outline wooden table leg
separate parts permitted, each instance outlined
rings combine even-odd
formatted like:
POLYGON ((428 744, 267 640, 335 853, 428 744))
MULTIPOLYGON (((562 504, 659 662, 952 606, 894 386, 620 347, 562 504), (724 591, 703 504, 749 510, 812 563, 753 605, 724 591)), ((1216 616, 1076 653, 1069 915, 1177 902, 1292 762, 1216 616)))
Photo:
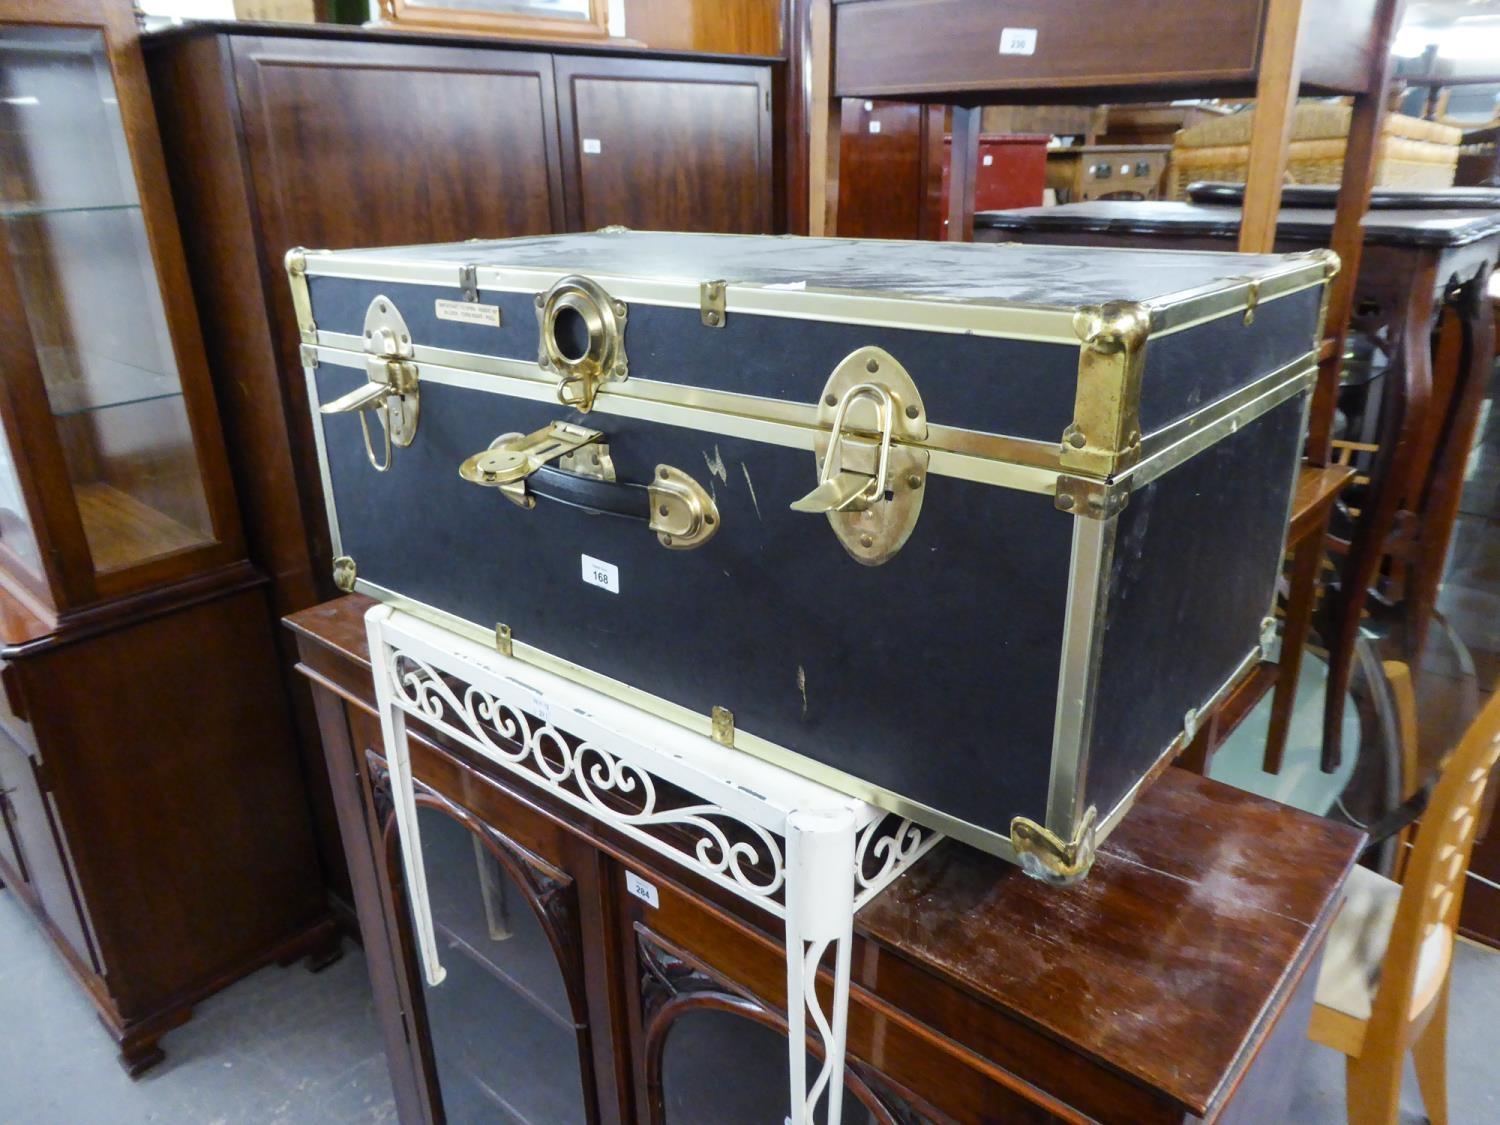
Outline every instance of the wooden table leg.
POLYGON ((952 147, 949 184, 948 221, 945 240, 973 242, 974 218, 982 109, 977 106, 954 106, 952 110, 952 147))
POLYGON ((1369 587, 1378 575, 1386 544, 1409 480, 1413 452, 1429 406, 1431 382, 1430 340, 1434 314, 1435 260, 1428 257, 1414 271, 1407 292, 1406 302, 1391 326, 1398 340, 1388 372, 1380 454, 1372 469, 1370 486, 1341 576, 1332 623, 1324 638, 1330 650, 1324 724, 1321 768, 1330 773, 1340 765, 1344 698, 1352 675, 1354 648, 1369 587))
POLYGON ((814 237, 833 237, 838 232, 839 170, 842 114, 841 99, 835 97, 833 89, 833 21, 831 0, 812 0, 810 15, 810 59, 809 78, 811 89, 809 121, 808 233, 814 237))
POLYGON ((1256 92, 1256 105, 1251 134, 1247 176, 1238 249, 1246 253, 1265 253, 1273 251, 1301 69, 1301 32, 1303 0, 1270 0, 1256 92))
POLYGON ((1282 767, 1290 720, 1297 692, 1303 653, 1317 599, 1318 581, 1330 508, 1326 510, 1316 528, 1304 534, 1300 541, 1294 546, 1278 671, 1262 766, 1266 773, 1279 773, 1282 767))

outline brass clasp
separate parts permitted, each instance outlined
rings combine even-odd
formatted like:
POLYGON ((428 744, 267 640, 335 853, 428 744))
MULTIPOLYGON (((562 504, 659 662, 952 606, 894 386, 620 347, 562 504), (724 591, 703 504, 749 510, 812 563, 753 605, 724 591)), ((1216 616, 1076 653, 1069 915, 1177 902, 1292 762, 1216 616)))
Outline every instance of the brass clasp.
POLYGON ((922 401, 913 380, 901 364, 882 348, 864 347, 850 354, 837 366, 826 383, 818 409, 820 422, 826 427, 813 439, 819 476, 816 488, 790 506, 795 511, 825 514, 846 551, 863 565, 880 565, 899 551, 911 534, 920 511, 930 454, 919 444, 927 439, 927 424, 922 401))
POLYGON ((415 438, 419 413, 419 375, 417 365, 412 361, 413 347, 407 325, 394 303, 384 296, 377 296, 367 310, 364 327, 367 383, 320 408, 320 413, 327 415, 356 412, 360 420, 367 458, 376 472, 386 472, 391 467, 393 446, 408 447, 415 438), (373 412, 381 426, 384 439, 384 458, 376 459, 366 416, 373 412))

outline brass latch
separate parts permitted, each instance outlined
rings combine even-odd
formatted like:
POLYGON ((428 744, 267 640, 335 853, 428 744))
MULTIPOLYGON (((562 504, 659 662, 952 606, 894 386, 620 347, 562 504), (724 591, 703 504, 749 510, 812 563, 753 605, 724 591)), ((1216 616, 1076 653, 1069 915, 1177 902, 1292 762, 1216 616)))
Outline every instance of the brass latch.
POLYGON ((384 296, 377 296, 367 310, 364 327, 364 349, 366 353, 366 384, 321 407, 320 412, 325 415, 358 412, 368 461, 380 473, 392 467, 392 446, 409 447, 415 436, 419 414, 418 366, 412 361, 413 347, 406 323, 394 303, 384 296), (372 446, 366 413, 374 413, 384 434, 384 460, 377 459, 372 446))
POLYGON ((602 438, 602 432, 560 421, 556 421, 530 434, 509 433, 498 436, 487 450, 467 458, 460 466, 459 474, 469 482, 498 488, 512 502, 526 509, 534 507, 536 498, 526 491, 525 480, 550 461, 560 458, 602 438))
POLYGON ((919 516, 930 453, 914 444, 927 439, 926 415, 917 388, 902 365, 881 348, 862 347, 839 363, 825 386, 819 409, 819 421, 828 427, 815 438, 819 482, 811 492, 790 506, 795 511, 826 514, 845 550, 864 565, 879 565, 894 555, 908 539, 919 516))

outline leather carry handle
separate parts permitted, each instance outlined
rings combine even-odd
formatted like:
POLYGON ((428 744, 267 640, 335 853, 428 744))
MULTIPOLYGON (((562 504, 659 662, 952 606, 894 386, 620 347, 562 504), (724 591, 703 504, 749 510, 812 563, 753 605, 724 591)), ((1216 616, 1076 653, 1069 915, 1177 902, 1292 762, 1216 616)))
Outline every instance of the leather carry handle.
POLYGON ((515 433, 499 435, 487 450, 467 458, 460 467, 460 475, 471 483, 499 489, 505 497, 522 508, 532 509, 539 497, 592 513, 644 521, 666 548, 691 549, 703 544, 717 532, 720 520, 715 499, 690 476, 671 466, 657 465, 650 484, 617 481, 603 432, 564 422, 555 422, 529 435, 515 433))

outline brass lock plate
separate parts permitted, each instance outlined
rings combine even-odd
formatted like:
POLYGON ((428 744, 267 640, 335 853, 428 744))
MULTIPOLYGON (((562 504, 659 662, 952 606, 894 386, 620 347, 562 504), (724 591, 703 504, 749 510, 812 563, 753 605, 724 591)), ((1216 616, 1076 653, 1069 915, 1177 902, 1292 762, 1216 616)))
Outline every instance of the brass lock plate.
POLYGON ((624 302, 614 300, 602 287, 587 277, 572 275, 561 279, 535 300, 539 329, 538 364, 543 370, 559 376, 556 391, 559 402, 587 413, 602 382, 627 379, 628 365, 624 345, 624 333, 628 310, 624 302))
MULTIPOLYGON (((870 346, 855 350, 833 370, 818 403, 818 421, 821 428, 814 442, 820 480, 833 442, 833 424, 844 397, 861 384, 875 384, 890 393, 891 437, 883 496, 867 501, 857 500, 841 510, 828 510, 826 515, 843 548, 857 561, 870 567, 883 564, 902 548, 912 533, 919 517, 927 481, 930 454, 915 444, 926 441, 928 430, 926 411, 918 389, 903 365, 882 348, 870 346)), ((876 400, 864 397, 850 402, 844 418, 839 469, 872 476, 878 468, 881 427, 876 400)))

